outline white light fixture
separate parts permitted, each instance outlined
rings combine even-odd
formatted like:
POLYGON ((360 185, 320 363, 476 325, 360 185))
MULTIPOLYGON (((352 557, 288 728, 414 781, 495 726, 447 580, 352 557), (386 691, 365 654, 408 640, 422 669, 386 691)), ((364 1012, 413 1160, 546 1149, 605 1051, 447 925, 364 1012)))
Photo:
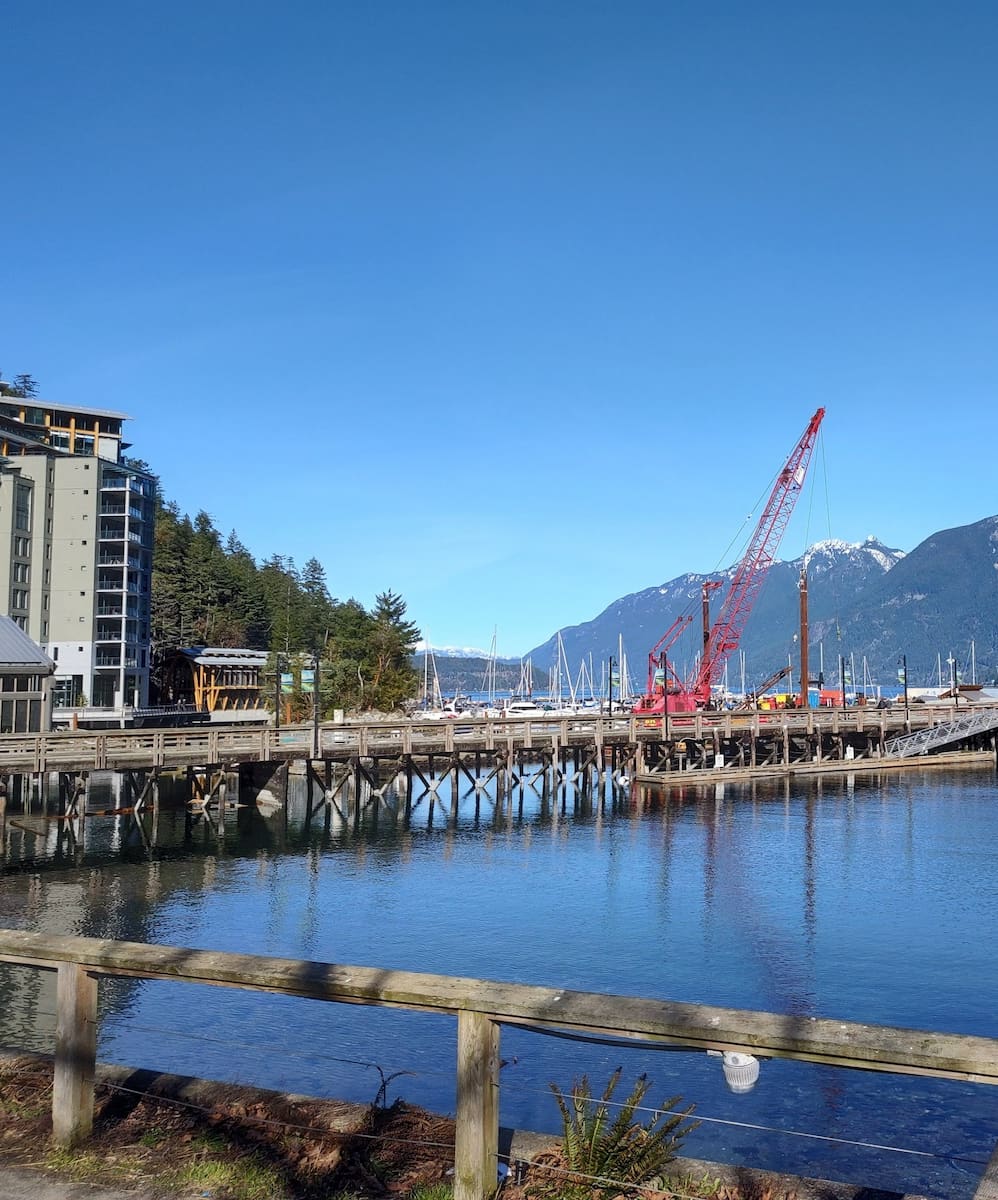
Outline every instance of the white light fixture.
POLYGON ((759 1077, 760 1066, 759 1061, 755 1056, 742 1052, 707 1050, 708 1055, 721 1057, 725 1080, 730 1090, 735 1093, 747 1093, 753 1089, 759 1077))

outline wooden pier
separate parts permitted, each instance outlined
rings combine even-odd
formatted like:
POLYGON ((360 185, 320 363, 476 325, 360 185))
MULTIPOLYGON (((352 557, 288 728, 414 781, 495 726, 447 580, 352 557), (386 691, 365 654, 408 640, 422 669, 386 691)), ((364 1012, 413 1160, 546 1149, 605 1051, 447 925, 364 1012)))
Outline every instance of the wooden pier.
MULTIPOLYGON (((305 759, 338 762, 445 754, 480 755, 511 761, 520 751, 549 752, 560 758, 564 751, 618 749, 650 776, 666 769, 720 769, 787 762, 883 756, 888 741, 901 735, 953 722, 953 707, 899 706, 883 709, 865 708, 671 714, 664 718, 630 714, 436 720, 388 720, 282 726, 215 725, 184 729, 74 731, 0 735, 0 779, 13 774, 157 768, 168 770, 222 763, 278 762, 305 759)), ((975 707, 974 712, 990 713, 998 727, 998 708, 975 707)))
POLYGON ((665 718, 633 715, 561 715, 479 719, 367 721, 274 728, 237 725, 146 730, 72 731, 0 737, 0 835, 4 835, 9 801, 49 789, 58 777, 57 817, 78 842, 87 817, 128 815, 135 818, 139 836, 154 838, 162 775, 185 779, 187 811, 211 819, 222 836, 226 809, 261 798, 286 809, 290 771, 304 775, 308 793, 306 825, 324 810, 354 824, 371 804, 392 807, 396 819, 407 820, 421 798, 428 795, 431 812, 446 785, 455 818, 462 787, 500 803, 531 786, 547 797, 572 790, 585 802, 609 782, 615 789, 632 782, 667 787, 826 772, 846 772, 995 760, 998 709, 974 708, 974 722, 944 707, 671 713, 665 718), (121 776, 120 798, 109 808, 96 808, 90 798, 91 776, 110 770, 121 776), (891 749, 922 735, 930 749, 908 758, 891 749), (143 828, 140 817, 153 813, 152 831, 143 828))

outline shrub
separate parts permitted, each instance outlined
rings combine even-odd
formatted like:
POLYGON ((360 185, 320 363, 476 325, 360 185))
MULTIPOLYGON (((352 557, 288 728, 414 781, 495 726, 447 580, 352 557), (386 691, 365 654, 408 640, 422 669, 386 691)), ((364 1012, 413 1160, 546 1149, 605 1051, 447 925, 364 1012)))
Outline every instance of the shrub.
POLYGON ((611 1100, 622 1075, 619 1067, 612 1075, 599 1100, 594 1099, 587 1076, 575 1082, 567 1097, 552 1083, 563 1124, 563 1141, 559 1154, 543 1156, 538 1177, 529 1190, 533 1195, 572 1198, 591 1195, 616 1196, 630 1187, 646 1183, 659 1176, 665 1166, 676 1157, 686 1136, 700 1123, 687 1120, 694 1106, 676 1112, 681 1096, 675 1096, 656 1107, 644 1122, 637 1117, 650 1083, 641 1075, 612 1121, 610 1117, 611 1100))

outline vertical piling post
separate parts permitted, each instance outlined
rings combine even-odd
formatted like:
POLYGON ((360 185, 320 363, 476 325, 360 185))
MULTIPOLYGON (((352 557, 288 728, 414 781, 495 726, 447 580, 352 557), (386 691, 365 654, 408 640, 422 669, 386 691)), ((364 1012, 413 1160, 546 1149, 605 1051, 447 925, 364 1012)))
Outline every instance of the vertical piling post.
POLYGON ((457 1091, 454 1200, 485 1200, 495 1192, 497 1177, 499 1117, 499 1025, 481 1013, 462 1011, 458 1013, 457 1060, 457 1091))
POLYGON ((55 1042, 53 1104, 52 1111, 54 1140, 60 1147, 71 1148, 90 1136, 93 1123, 97 1020, 97 978, 77 963, 66 962, 59 965, 57 971, 57 1012, 55 1042))

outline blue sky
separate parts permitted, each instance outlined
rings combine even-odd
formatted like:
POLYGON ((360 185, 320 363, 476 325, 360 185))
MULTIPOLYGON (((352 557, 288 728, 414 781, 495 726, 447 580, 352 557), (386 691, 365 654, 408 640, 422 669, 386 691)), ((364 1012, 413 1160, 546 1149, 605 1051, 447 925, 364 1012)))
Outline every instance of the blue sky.
POLYGON ((791 558, 817 537, 879 538, 907 550, 933 531, 993 515, 998 416, 998 8, 992 3, 802 3, 374 0, 367 3, 7 2, 0 126, 0 368, 35 375, 46 398, 127 411, 135 453, 149 460, 183 511, 207 510, 224 534, 234 528, 259 559, 276 552, 323 561, 333 594, 367 602, 392 587, 436 645, 484 645, 519 654, 629 592, 718 564, 816 407, 827 407, 811 502, 802 501, 782 547, 791 558))

